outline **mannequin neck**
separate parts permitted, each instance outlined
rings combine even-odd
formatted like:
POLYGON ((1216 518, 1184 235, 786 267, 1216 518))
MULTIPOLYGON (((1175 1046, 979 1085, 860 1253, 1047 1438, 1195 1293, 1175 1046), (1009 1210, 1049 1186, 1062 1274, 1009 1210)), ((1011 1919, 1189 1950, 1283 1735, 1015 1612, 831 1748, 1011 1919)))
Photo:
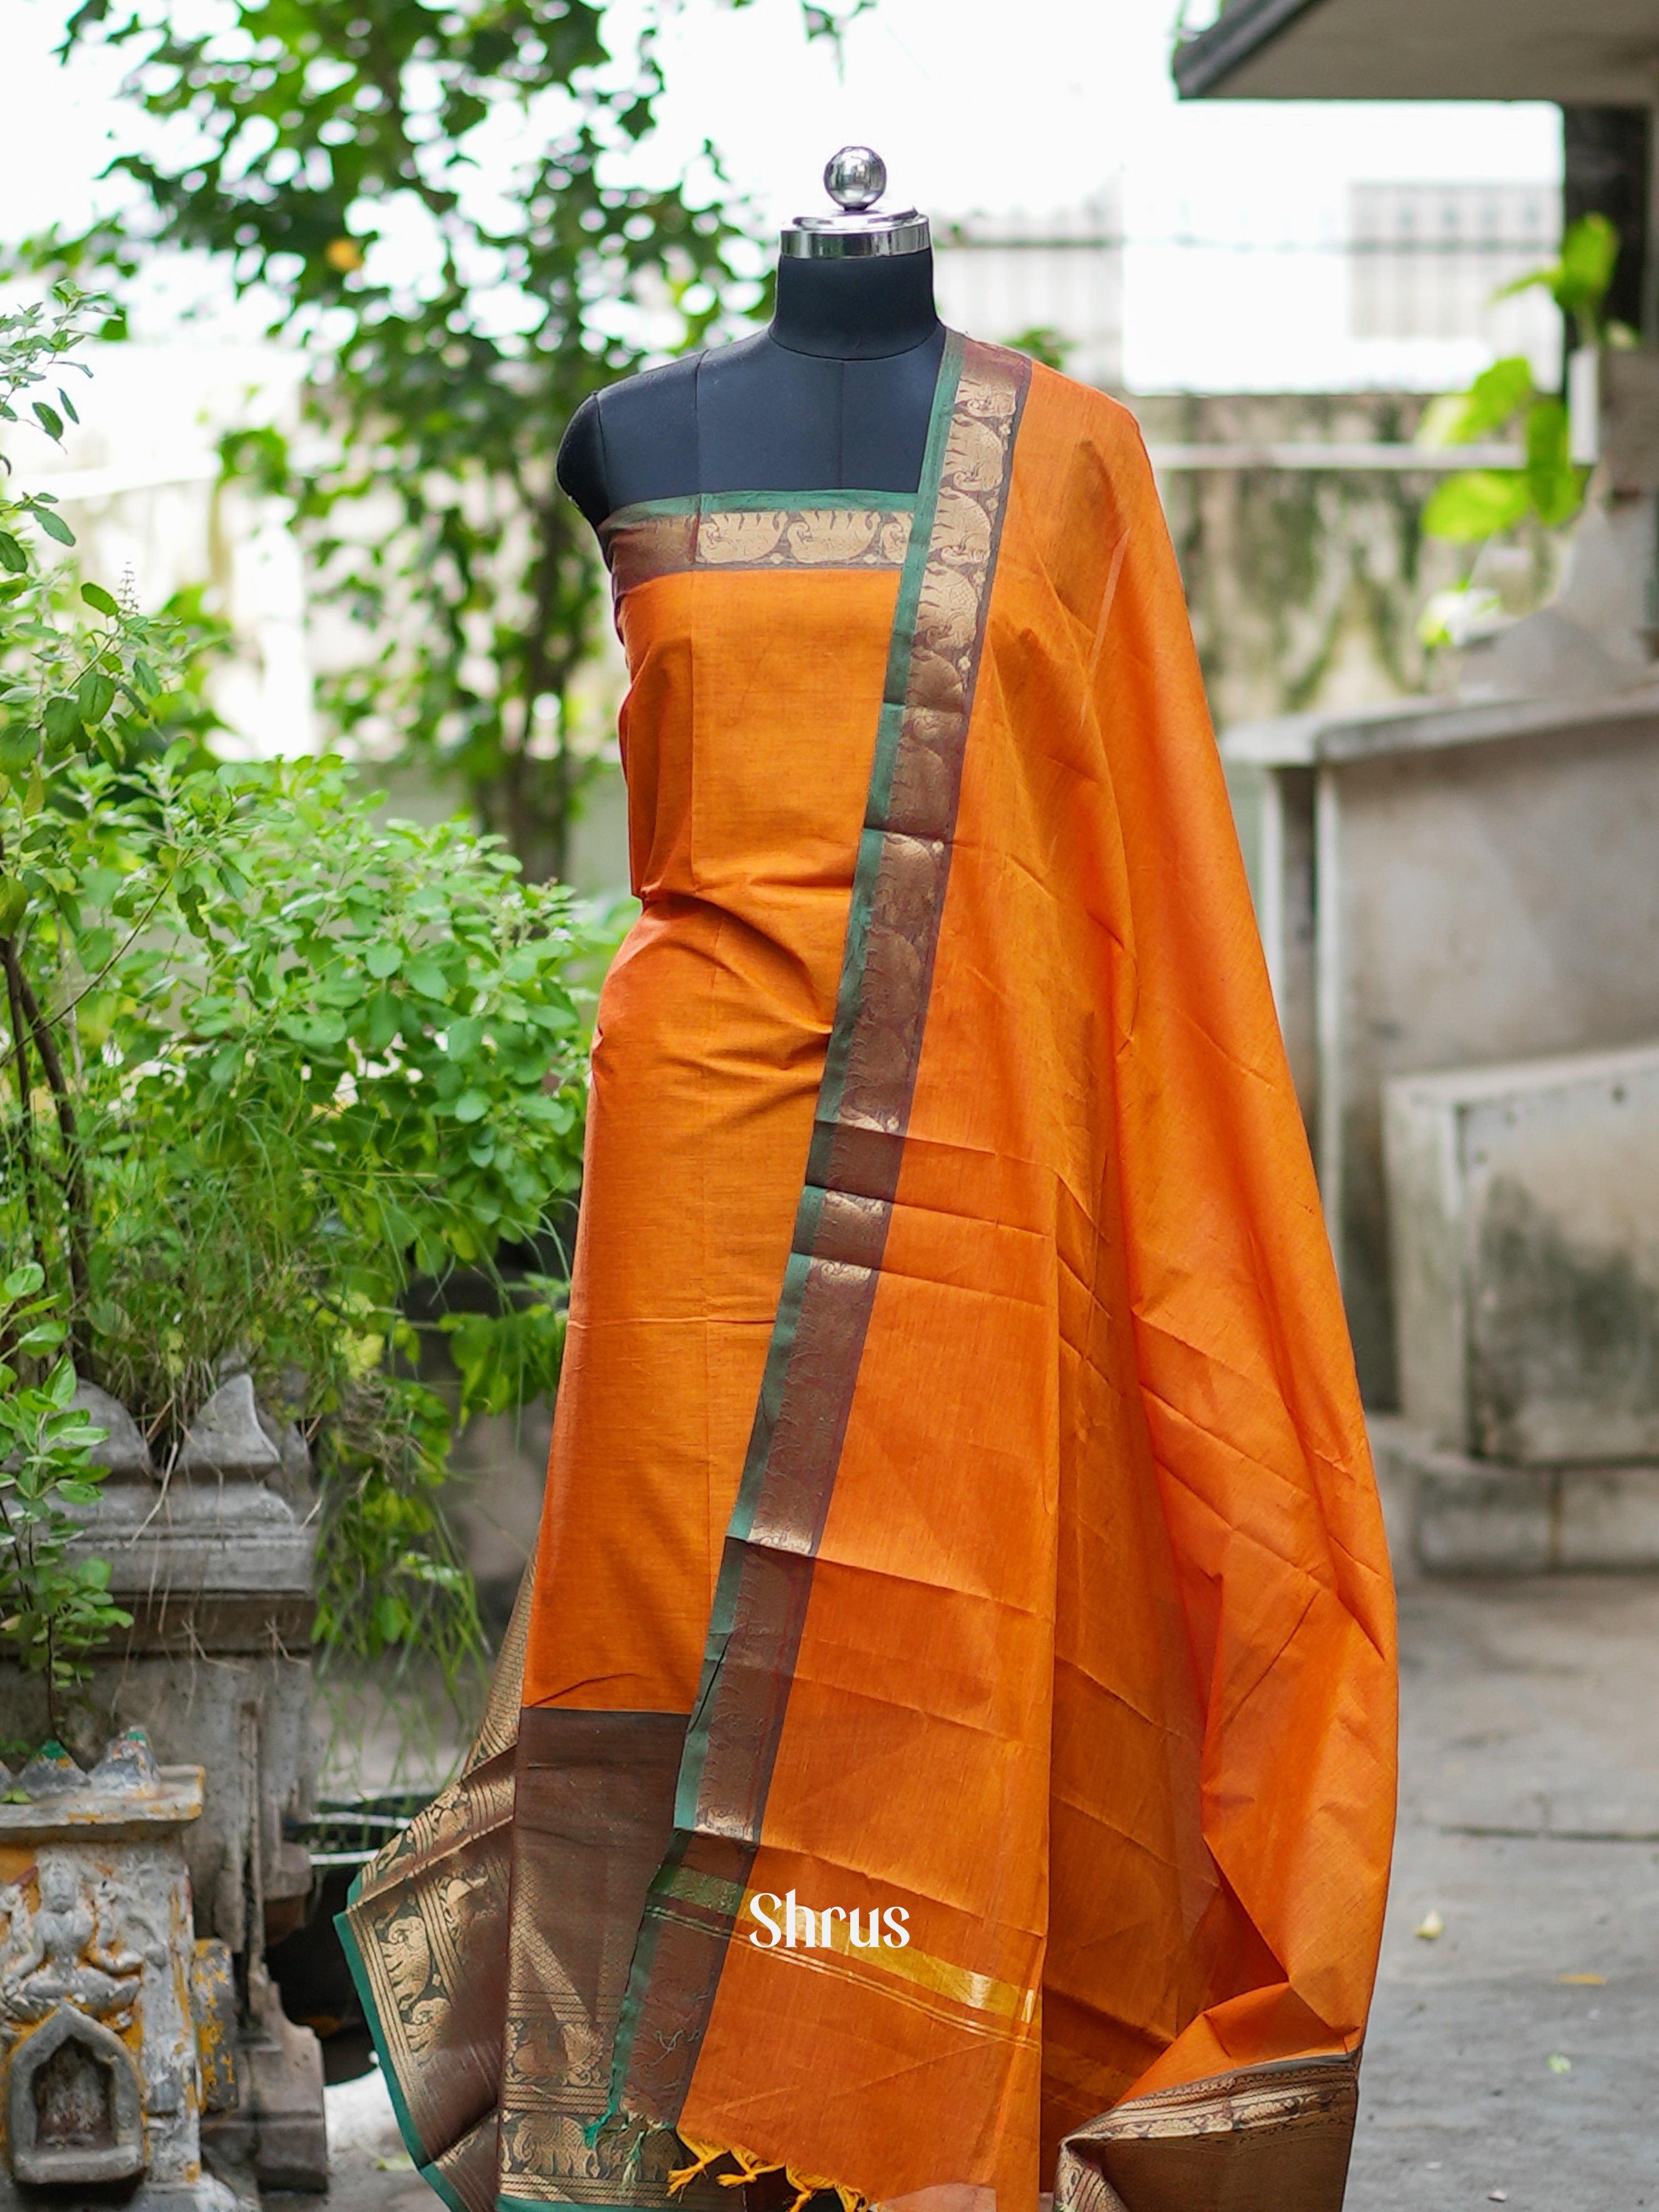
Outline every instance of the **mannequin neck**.
POLYGON ((927 343, 939 328, 933 297, 932 252, 925 250, 910 254, 854 258, 781 258, 777 272, 776 304, 769 335, 775 343, 794 353, 835 359, 872 359, 902 354, 927 343))

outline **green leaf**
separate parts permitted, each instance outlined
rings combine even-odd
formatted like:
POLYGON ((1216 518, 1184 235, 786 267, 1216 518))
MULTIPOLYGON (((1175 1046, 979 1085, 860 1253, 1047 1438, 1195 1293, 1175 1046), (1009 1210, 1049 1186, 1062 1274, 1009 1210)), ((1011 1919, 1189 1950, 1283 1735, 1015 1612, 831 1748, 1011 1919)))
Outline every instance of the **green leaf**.
POLYGON ((12 936, 27 909, 28 902, 27 893, 21 879, 9 874, 0 874, 0 936, 12 936))
POLYGON ((17 720, 0 728, 0 770, 10 775, 21 775, 33 764, 39 748, 36 732, 25 722, 17 720))
POLYGON ((1575 221, 1565 234, 1554 294, 1558 306, 1569 314, 1597 309, 1610 285, 1620 249, 1618 228, 1606 215, 1594 211, 1575 221))
POLYGON ((347 1024, 343 1016, 331 1011, 290 1013, 280 1018, 276 1026, 286 1036, 295 1042, 311 1048, 325 1048, 337 1045, 344 1040, 347 1033, 347 1024))
POLYGON ((36 1262, 24 1262, 10 1272, 0 1283, 0 1295, 10 1304, 30 1296, 42 1288, 45 1282, 44 1272, 36 1262))
POLYGON ((1427 535, 1458 542, 1474 542, 1514 526, 1528 513, 1532 501, 1523 471, 1478 471, 1460 473, 1447 479, 1437 489, 1424 509, 1421 526, 1427 535))
POLYGON ((67 1325, 59 1320, 40 1322, 24 1334, 19 1340, 15 1348, 18 1352, 31 1356, 36 1356, 54 1348, 64 1341, 68 1334, 67 1325))
POLYGON ((76 1385, 73 1364, 67 1359, 59 1363, 49 1376, 45 1386, 45 1393, 51 1404, 59 1409, 68 1406, 72 1400, 76 1385))
POLYGON ((404 975, 410 987, 425 997, 442 1002, 450 999, 450 986, 442 969, 430 955, 421 954, 404 963, 404 975))
POLYGON ((464 1123, 471 1123, 481 1120, 489 1111, 491 1101, 486 1092, 475 1089, 469 1089, 463 1091, 454 1103, 453 1112, 456 1120, 464 1123))
POLYGON ((58 543, 72 546, 76 542, 74 532, 52 508, 34 501, 25 501, 25 507, 46 534, 58 543))
POLYGON ((81 586, 81 596, 85 602, 97 611, 111 617, 118 617, 119 607, 112 595, 102 586, 95 583, 86 583, 81 586))
POLYGON ((54 442, 61 442, 64 422, 58 411, 43 401, 32 402, 32 410, 37 420, 54 442))
POLYGON ((113 704, 116 695, 115 685, 105 673, 96 669, 88 669, 83 675, 76 692, 76 704, 81 719, 85 723, 94 724, 103 720, 113 704))
POLYGON ((364 1029, 364 1039, 370 1051, 377 1054, 385 1050, 398 1034, 401 1024, 403 1009, 399 1000, 393 993, 382 989, 370 1003, 364 1029))
POLYGON ((1440 447, 1477 441, 1502 428, 1531 398, 1534 387, 1530 362, 1523 356, 1504 357, 1478 376, 1468 392, 1437 398, 1425 411, 1417 433, 1416 442, 1425 447, 1440 447))
POLYGON ((1571 463, 1568 410, 1558 398, 1538 400, 1529 411, 1527 427, 1527 485, 1533 505, 1546 526, 1557 527, 1571 520, 1580 507, 1588 471, 1582 472, 1571 463))
POLYGON ((364 963, 369 974, 376 979, 384 979, 396 973, 402 963, 402 950, 394 943, 384 941, 369 945, 364 956, 364 963))
POLYGON ((27 553, 18 539, 9 532, 0 531, 0 566, 11 574, 22 574, 27 573, 28 566, 27 553))
POLYGON ((44 724, 48 742, 59 746, 76 742, 82 736, 82 715, 76 701, 59 693, 48 699, 44 710, 44 724))
POLYGON ((1595 210, 1577 220, 1565 235, 1560 258, 1555 263, 1527 273, 1499 288, 1492 296, 1498 301, 1534 288, 1547 289, 1559 309, 1576 320, 1580 343, 1595 343, 1599 335, 1600 313, 1617 264, 1620 241, 1616 228, 1606 216, 1595 210))

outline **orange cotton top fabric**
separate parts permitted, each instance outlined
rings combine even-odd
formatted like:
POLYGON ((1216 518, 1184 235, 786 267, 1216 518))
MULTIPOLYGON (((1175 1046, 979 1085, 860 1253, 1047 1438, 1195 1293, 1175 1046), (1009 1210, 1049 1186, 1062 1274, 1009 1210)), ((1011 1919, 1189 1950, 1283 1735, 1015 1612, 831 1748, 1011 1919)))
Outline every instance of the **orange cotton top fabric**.
MULTIPOLYGON (((1395 1681, 1391 1583, 1340 1303, 1166 530, 1133 419, 1100 393, 971 345, 944 464, 917 637, 972 621, 961 574, 981 593, 953 819, 898 836, 870 794, 903 568, 904 514, 704 502, 699 551, 678 564, 613 556, 631 684, 622 722, 638 919, 599 1004, 580 1240, 523 1673, 507 2031, 542 2006, 535 2085, 502 2091, 501 2202, 663 2203, 663 2161, 641 2168, 640 2129, 859 2196, 981 2212, 1035 2212, 1063 2137, 1154 2093, 1359 2045, 1375 1970, 1393 1827, 1395 1681), (832 1169, 812 1297, 872 1285, 836 1437, 787 1409, 769 1378, 800 1257, 860 859, 879 832, 892 866, 945 890, 925 958, 887 953, 863 984, 916 1045, 904 1127, 869 1168, 832 1169), (803 1538, 768 1537, 738 1492, 772 1416, 834 1468, 826 1507, 803 1538), (752 1902, 793 1894, 802 1907, 844 1909, 829 1943, 764 1946, 752 1902), (733 1741, 757 1712, 773 1731, 750 1800, 719 1808, 733 1741), (591 2118, 538 2179, 555 2074, 591 2118), (593 1905, 560 1937, 561 1859, 578 1828, 593 1905), (607 1913, 618 1966, 602 2004, 572 1960, 607 1913), (898 1907, 904 1948, 848 1944, 845 1912, 898 1907), (772 1644, 756 1562, 788 1583, 772 1644), (630 2126, 632 2185, 604 2148, 630 2126), (784 1650, 776 1680, 743 1651, 784 1650), (856 1245, 879 1204, 884 1243, 856 1245)), ((919 644, 903 709, 927 738, 933 665, 919 644)))

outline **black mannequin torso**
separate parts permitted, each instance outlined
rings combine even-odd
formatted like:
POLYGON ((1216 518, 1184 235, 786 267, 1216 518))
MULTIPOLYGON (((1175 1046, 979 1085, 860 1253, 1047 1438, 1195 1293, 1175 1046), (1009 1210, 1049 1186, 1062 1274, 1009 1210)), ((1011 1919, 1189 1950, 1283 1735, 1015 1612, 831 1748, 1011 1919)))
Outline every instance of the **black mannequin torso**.
POLYGON ((932 253, 926 250, 903 255, 780 261, 775 319, 758 337, 641 374, 588 398, 573 417, 556 458, 558 482, 593 526, 635 501, 705 493, 860 489, 911 493, 917 489, 945 333, 933 307, 932 253))

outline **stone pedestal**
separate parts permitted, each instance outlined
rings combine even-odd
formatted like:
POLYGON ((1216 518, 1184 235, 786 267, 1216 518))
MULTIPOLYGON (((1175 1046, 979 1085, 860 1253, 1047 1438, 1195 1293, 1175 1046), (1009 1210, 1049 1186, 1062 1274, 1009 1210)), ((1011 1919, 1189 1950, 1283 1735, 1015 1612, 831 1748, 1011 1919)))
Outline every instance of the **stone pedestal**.
POLYGON ((1442 1447, 1396 1416, 1372 1416, 1368 1425, 1380 1484, 1390 1505, 1390 1542, 1396 1549, 1395 1572, 1471 1576, 1659 1571, 1659 1464, 1533 1467, 1480 1459, 1442 1447))
POLYGON ((116 2191, 133 2212, 234 2212, 232 2191, 204 2170, 201 2142, 202 2079, 192 1991, 198 1956, 184 1838, 201 1818, 204 1782, 200 1767, 157 1769, 141 1733, 117 1740, 90 1775, 65 1758, 36 1758, 0 1807, 0 2032, 5 2074, 0 2205, 83 2204, 116 2191))
POLYGON ((1659 1047, 1397 1079, 1385 1087, 1385 1133, 1402 1419, 1372 1419, 1380 1474, 1400 1505, 1414 1563, 1428 1572, 1485 1574, 1659 1567, 1659 1047))

